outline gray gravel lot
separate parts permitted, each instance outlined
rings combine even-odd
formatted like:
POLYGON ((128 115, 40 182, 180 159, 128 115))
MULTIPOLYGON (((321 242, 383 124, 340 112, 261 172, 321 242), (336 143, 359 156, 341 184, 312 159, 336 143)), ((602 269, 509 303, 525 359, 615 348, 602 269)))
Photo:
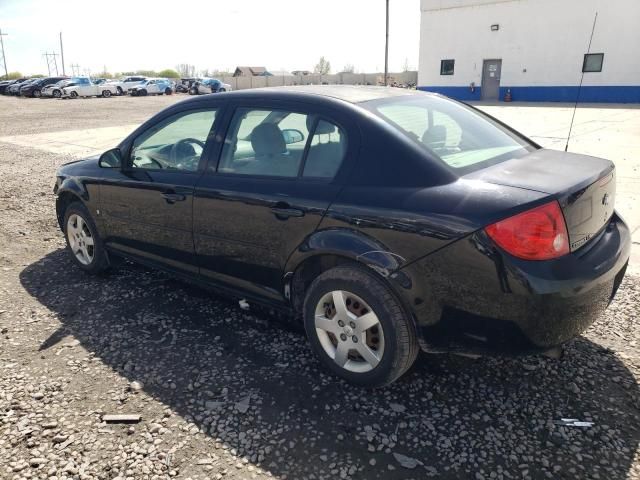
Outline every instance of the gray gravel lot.
MULTIPOLYGON (((640 277, 627 276, 609 310, 585 335, 569 343, 561 360, 538 357, 511 359, 422 355, 411 372, 391 387, 373 392, 355 388, 325 373, 312 355, 301 332, 294 326, 265 312, 244 312, 235 303, 162 274, 129 263, 106 277, 88 277, 71 265, 55 220, 52 189, 56 167, 72 158, 0 142, 0 479, 248 479, 252 478, 325 479, 571 479, 578 478, 607 479, 640 478, 640 396, 637 381, 640 370, 639 337, 640 277), (130 424, 102 423, 102 414, 140 414, 141 421, 130 424), (566 427, 555 423, 565 417, 594 423, 591 427, 566 427)), ((177 96, 79 100, 75 101, 0 99, 0 136, 137 123, 175 100, 177 96)))

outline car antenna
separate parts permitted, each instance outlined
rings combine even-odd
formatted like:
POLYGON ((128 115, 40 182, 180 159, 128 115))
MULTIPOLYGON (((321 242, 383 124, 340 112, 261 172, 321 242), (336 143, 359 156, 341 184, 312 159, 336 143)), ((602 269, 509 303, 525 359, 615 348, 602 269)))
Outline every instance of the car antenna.
MULTIPOLYGON (((564 151, 567 152, 570 138, 571 137, 572 129, 576 113, 577 107, 579 100, 584 77, 585 70, 585 66, 583 61, 583 65, 581 77, 573 111, 570 127, 564 151)), ((596 10, 595 14, 592 29, 587 51, 587 55, 589 54, 598 16, 598 12, 596 10)))

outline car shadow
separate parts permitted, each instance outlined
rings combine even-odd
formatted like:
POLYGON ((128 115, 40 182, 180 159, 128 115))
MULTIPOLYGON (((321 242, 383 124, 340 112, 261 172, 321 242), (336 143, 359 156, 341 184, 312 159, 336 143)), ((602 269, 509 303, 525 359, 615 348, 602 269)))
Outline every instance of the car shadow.
POLYGON ((41 345, 41 352, 51 348, 68 335, 73 335, 83 347, 125 379, 142 381, 144 391, 238 456, 278 477, 301 478, 538 478, 627 478, 639 441, 638 421, 639 395, 635 378, 613 352, 582 337, 570 343, 561 361, 536 356, 523 359, 486 358, 472 359, 442 355, 421 357, 409 374, 390 387, 374 391, 353 387, 325 373, 312 355, 302 334, 287 328, 264 312, 244 312, 236 304, 160 273, 127 263, 109 276, 89 277, 73 266, 62 248, 23 269, 20 275, 22 285, 38 301, 59 316, 63 326, 41 345), (558 426, 561 417, 593 422, 591 427, 558 426))

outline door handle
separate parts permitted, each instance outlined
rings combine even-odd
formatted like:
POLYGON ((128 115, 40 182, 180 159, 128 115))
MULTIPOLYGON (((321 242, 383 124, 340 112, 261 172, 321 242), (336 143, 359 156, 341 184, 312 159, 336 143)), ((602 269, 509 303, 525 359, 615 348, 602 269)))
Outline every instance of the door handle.
POLYGON ((183 201, 186 200, 186 196, 182 194, 174 193, 163 193, 162 196, 166 201, 167 203, 172 204, 173 204, 179 201, 183 201))
POLYGON ((278 218, 284 220, 288 219, 290 217, 304 217, 304 211, 296 208, 291 208, 288 204, 279 202, 275 206, 271 208, 272 213, 278 218))

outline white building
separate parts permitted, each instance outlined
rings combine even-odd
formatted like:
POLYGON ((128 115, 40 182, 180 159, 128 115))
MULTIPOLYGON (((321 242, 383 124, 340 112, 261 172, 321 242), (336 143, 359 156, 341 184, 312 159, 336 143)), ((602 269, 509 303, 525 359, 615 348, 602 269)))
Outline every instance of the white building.
POLYGON ((510 93, 513 101, 576 101, 583 70, 584 76, 579 102, 640 102, 640 0, 421 0, 421 30, 418 87, 464 100, 503 100, 506 93, 510 93), (597 11, 597 18, 590 48, 589 43, 597 11))

